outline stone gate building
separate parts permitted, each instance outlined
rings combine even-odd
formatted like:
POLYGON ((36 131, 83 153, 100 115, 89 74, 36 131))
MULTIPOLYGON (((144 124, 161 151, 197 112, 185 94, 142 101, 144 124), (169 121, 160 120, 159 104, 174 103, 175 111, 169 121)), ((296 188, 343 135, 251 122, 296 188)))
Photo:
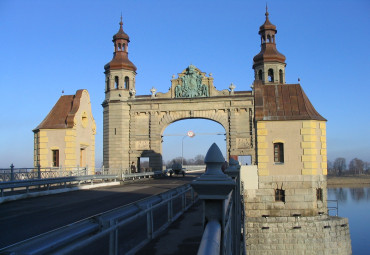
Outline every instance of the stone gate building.
POLYGON ((128 49, 129 37, 123 30, 121 20, 119 32, 113 36, 113 41, 115 50, 113 59, 105 66, 106 83, 105 88, 105 99, 103 103, 104 113, 104 155, 103 159, 105 167, 128 169, 132 161, 139 164, 141 157, 149 157, 149 166, 153 169, 162 169, 162 135, 166 127, 176 121, 184 119, 199 118, 212 120, 222 125, 226 131, 227 149, 228 157, 243 155, 251 155, 255 160, 255 134, 253 124, 254 109, 253 102, 253 91, 234 91, 234 87, 230 84, 230 90, 218 91, 213 84, 213 78, 192 65, 188 67, 171 80, 171 89, 166 93, 158 93, 152 88, 152 95, 136 96, 135 84, 136 66, 128 59, 128 49))
POLYGON ((151 169, 162 169, 162 151, 161 136, 168 125, 178 120, 194 118, 210 119, 221 124, 226 132, 227 157, 237 159, 238 156, 251 155, 253 166, 242 166, 241 173, 245 177, 244 190, 246 239, 248 254, 351 254, 351 246, 347 219, 328 216, 326 183, 327 167, 326 134, 326 120, 315 109, 299 84, 286 84, 285 76, 286 58, 276 49, 276 26, 269 21, 269 14, 266 9, 266 20, 259 30, 261 51, 253 58, 254 80, 252 91, 236 91, 232 84, 228 90, 217 91, 213 84, 213 77, 191 65, 172 78, 170 90, 165 93, 157 93, 154 87, 151 95, 137 96, 135 87, 136 66, 128 59, 128 50, 129 36, 123 31, 121 19, 119 32, 113 36, 115 50, 113 59, 105 66, 106 79, 104 107, 104 166, 111 168, 129 168, 131 162, 139 163, 141 157, 148 157, 151 169))

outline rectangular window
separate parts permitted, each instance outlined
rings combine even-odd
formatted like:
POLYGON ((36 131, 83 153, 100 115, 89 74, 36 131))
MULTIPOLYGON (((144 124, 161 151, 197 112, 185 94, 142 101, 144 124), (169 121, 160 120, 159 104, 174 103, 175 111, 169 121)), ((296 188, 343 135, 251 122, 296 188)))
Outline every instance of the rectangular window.
POLYGON ((277 163, 284 163, 284 144, 282 143, 274 143, 274 162, 277 163))
POLYGON ((323 190, 321 188, 317 188, 316 191, 316 196, 318 201, 323 201, 323 190))
POLYGON ((59 150, 52 150, 52 158, 53 162, 52 166, 55 167, 59 167, 59 150))
POLYGON ((281 189, 276 189, 275 192, 275 201, 280 201, 285 203, 285 190, 281 189))
POLYGON ((80 167, 86 167, 86 150, 84 148, 80 148, 80 167))

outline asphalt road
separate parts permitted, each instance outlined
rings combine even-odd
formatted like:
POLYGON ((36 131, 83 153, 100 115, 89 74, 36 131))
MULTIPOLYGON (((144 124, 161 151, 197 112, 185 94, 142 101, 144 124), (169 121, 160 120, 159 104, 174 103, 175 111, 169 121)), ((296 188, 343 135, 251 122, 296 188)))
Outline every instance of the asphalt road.
POLYGON ((161 193, 181 185, 188 183, 200 175, 195 173, 193 174, 187 174, 185 178, 179 177, 143 180, 122 185, 89 190, 76 191, 47 196, 15 201, 0 204, 0 249, 12 244, 46 232, 66 225, 92 216, 136 201, 153 195, 161 193))

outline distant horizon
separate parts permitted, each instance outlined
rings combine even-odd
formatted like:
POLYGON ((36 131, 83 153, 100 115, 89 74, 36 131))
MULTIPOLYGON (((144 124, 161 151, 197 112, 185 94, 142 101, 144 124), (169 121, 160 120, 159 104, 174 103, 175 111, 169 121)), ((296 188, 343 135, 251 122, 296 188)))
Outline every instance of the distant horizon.
MULTIPOLYGON (((50 1, 2 0, 0 4, 0 22, 2 26, 1 69, 0 82, 4 96, 0 103, 3 123, 0 127, 0 168, 8 168, 12 163, 17 167, 33 167, 33 129, 44 119, 64 91, 66 95, 74 94, 80 87, 89 90, 93 114, 97 125, 95 160, 98 168, 103 160, 103 117, 101 104, 104 99, 104 65, 111 60, 113 51, 112 36, 118 31, 121 12, 123 16, 123 29, 130 36, 129 58, 137 66, 136 87, 137 95, 150 95, 150 89, 154 86, 160 92, 166 93, 171 84, 171 77, 183 71, 188 65, 193 64, 203 72, 212 73, 217 90, 227 89, 232 82, 236 87, 236 91, 249 90, 254 78, 252 67, 253 58, 260 50, 259 28, 265 20, 265 2, 236 0, 228 1, 214 0, 197 1, 191 0, 184 2, 162 0, 158 3, 153 1, 113 1, 109 4, 97 1, 50 1)), ((333 161, 340 156, 346 158, 347 164, 355 157, 370 163, 370 120, 368 111, 370 88, 364 80, 369 67, 370 47, 359 47, 359 43, 370 41, 370 33, 363 33, 363 27, 370 24, 370 2, 365 0, 345 1, 288 1, 278 0, 268 4, 270 22, 276 26, 278 31, 276 39, 277 49, 286 56, 286 81, 290 84, 300 80, 300 84, 316 110, 327 120, 327 140, 328 160, 333 161)), ((226 132, 220 124, 206 120, 191 120, 172 123, 165 129, 164 133, 185 133, 190 130, 209 133, 226 132)), ((226 155, 226 143, 218 136, 196 137, 184 139, 184 158, 191 158, 198 154, 205 154, 213 141, 218 144, 222 152, 226 155)), ((165 137, 163 144, 163 159, 167 160, 181 155, 181 140, 165 137)))

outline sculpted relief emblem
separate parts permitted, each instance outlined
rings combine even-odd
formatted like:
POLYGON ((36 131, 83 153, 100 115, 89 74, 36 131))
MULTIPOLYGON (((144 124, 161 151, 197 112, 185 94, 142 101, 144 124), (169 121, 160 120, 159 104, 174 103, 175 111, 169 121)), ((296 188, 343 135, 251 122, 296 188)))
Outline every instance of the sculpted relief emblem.
POLYGON ((244 149, 251 148, 251 142, 250 138, 237 138, 236 141, 238 150, 239 149, 244 149))
POLYGON ((136 149, 139 150, 144 150, 149 149, 149 141, 136 141, 136 149))
POLYGON ((181 78, 182 84, 175 87, 175 98, 183 98, 204 97, 208 97, 209 95, 209 91, 207 86, 203 84, 202 83, 202 75, 198 73, 193 65, 190 65, 186 70, 186 74, 182 77, 181 78))

